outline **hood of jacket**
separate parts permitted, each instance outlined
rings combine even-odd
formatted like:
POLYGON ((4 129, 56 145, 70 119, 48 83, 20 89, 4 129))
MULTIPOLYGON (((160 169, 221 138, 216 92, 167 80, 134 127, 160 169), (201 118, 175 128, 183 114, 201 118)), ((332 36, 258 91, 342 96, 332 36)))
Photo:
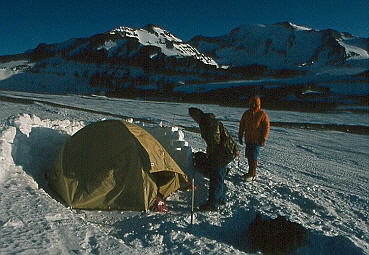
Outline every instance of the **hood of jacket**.
POLYGON ((204 112, 197 108, 192 107, 190 108, 189 109, 189 115, 198 123, 200 123, 203 118, 204 114, 204 112))
POLYGON ((201 110, 197 108, 192 107, 190 108, 189 109, 189 114, 195 121, 199 123, 203 122, 207 122, 209 120, 213 120, 215 119, 215 115, 212 113, 205 113, 201 110))
POLYGON ((261 99, 257 96, 252 96, 249 101, 249 108, 253 110, 255 112, 260 110, 261 108, 261 99))

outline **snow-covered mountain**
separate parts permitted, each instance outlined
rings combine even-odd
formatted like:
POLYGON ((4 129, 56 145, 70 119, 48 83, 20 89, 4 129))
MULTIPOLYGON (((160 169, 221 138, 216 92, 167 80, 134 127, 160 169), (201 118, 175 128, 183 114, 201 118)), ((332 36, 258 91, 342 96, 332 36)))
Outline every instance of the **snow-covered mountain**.
MULTIPOLYGON (((2 78, 9 78, 10 70, 18 74, 23 74, 23 79, 31 80, 33 85, 29 85, 34 91, 42 91, 50 88, 54 92, 77 92, 105 90, 112 91, 118 91, 130 87, 146 89, 162 89, 182 80, 197 81, 205 80, 212 75, 216 75, 217 63, 211 58, 201 53, 195 48, 160 27, 153 25, 148 25, 143 28, 137 29, 125 27, 119 27, 105 33, 94 35, 88 38, 71 39, 65 42, 52 44, 41 44, 35 49, 19 55, 1 57, 0 62, 14 61, 6 71, 3 63, 2 78), (27 60, 22 62, 19 60, 27 60)), ((1 87, 10 88, 18 86, 19 77, 12 81, 1 81, 1 87)))
MULTIPOLYGON (((332 93, 337 94, 368 96, 369 92, 368 80, 369 62, 369 38, 358 38, 348 34, 328 29, 320 31, 286 22, 269 25, 247 25, 232 30, 229 34, 217 37, 196 36, 187 43, 159 26, 151 25, 136 29, 121 26, 107 32, 86 38, 71 39, 65 42, 52 44, 41 44, 34 49, 14 56, 0 56, 0 89, 6 89, 39 92, 64 93, 100 93, 111 95, 129 97, 171 97, 181 99, 211 100, 218 103, 237 103, 244 100, 244 94, 253 93, 256 86, 259 93, 272 98, 274 104, 276 94, 283 99, 299 97, 306 89, 319 91, 313 95, 323 95, 331 101, 332 93), (237 87, 239 90, 229 90, 229 87, 237 87), (285 85, 295 88, 285 90, 285 85), (270 88, 277 84, 280 89, 270 88)), ((355 101, 360 102, 368 100, 364 97, 355 101)))
MULTIPOLYGON (((140 44, 146 46, 153 46, 161 49, 149 57, 154 58, 158 56, 156 55, 163 54, 167 56, 184 57, 192 57, 206 64, 211 65, 217 66, 217 63, 211 58, 201 53, 195 48, 191 46, 167 31, 157 26, 149 25, 144 28, 140 29, 134 29, 126 27, 120 27, 111 31, 110 34, 113 35, 118 35, 124 38, 137 38, 140 44)), ((107 41, 103 46, 108 52, 114 54, 114 50, 119 50, 118 45, 112 41, 107 41)))
POLYGON ((164 57, 175 57, 179 59, 191 58, 199 61, 204 64, 217 66, 217 63, 212 59, 199 52, 193 47, 186 43, 169 32, 155 25, 148 25, 143 28, 137 29, 126 27, 119 27, 105 33, 92 36, 88 38, 77 39, 73 39, 63 43, 49 45, 41 44, 31 53, 32 58, 36 60, 57 56, 61 56, 67 58, 78 61, 86 61, 96 63, 112 62, 116 61, 120 63, 127 63, 133 65, 137 64, 140 65, 142 61, 154 61, 164 57))
POLYGON ((359 38, 353 36, 348 33, 343 33, 329 29, 320 31, 286 22, 269 25, 249 25, 240 27, 233 30, 227 35, 216 37, 210 37, 198 36, 193 38, 190 42, 191 45, 195 46, 198 50, 207 54, 214 58, 219 64, 233 66, 246 66, 254 64, 263 65, 273 69, 311 67, 339 66, 348 65, 364 66, 368 67, 369 52, 369 39, 359 38))

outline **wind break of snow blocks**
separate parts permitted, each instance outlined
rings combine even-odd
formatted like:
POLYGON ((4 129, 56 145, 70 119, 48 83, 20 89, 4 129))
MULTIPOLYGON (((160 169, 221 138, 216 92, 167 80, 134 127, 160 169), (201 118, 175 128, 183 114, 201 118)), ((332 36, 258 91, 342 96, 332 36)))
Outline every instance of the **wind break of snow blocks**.
POLYGON ((188 142, 184 140, 184 132, 177 127, 172 127, 158 126, 152 127, 144 126, 145 129, 158 140, 171 156, 176 162, 183 171, 190 170, 193 168, 193 163, 192 150, 191 146, 189 146, 188 142))

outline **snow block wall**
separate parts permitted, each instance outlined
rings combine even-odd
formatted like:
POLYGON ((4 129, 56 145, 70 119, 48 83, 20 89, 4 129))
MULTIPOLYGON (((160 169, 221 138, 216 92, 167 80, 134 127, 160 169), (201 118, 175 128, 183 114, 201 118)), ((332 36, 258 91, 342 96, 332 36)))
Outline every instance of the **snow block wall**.
POLYGON ((19 114, 21 115, 9 117, 6 124, 3 128, 0 139, 0 183, 7 178, 8 173, 6 169, 12 169, 20 167, 30 176, 39 183, 45 184, 45 176, 53 166, 56 157, 65 141, 73 134, 85 126, 85 122, 80 122, 65 120, 60 120, 40 119, 38 116, 26 114, 19 114))
POLYGON ((159 126, 149 127, 145 126, 144 128, 157 139, 172 157, 180 167, 183 171, 188 172, 188 170, 192 170, 193 168, 192 147, 188 145, 188 143, 184 138, 184 132, 177 127, 166 127, 161 125, 159 126))
POLYGON ((12 146, 16 132, 16 128, 14 127, 7 127, 1 132, 0 143, 0 184, 4 182, 6 180, 9 173, 9 157, 11 157, 12 150, 12 146))
MULTIPOLYGON (((83 121, 74 121, 58 119, 57 120, 41 119, 38 116, 26 114, 19 114, 21 115, 8 117, 7 124, 1 127, 0 146, 0 183, 6 180, 9 173, 9 169, 19 166, 39 184, 45 181, 45 176, 53 166, 56 157, 62 146, 68 138, 86 125, 83 121)), ((193 168, 192 153, 192 149, 184 139, 184 132, 177 127, 151 126, 147 126, 142 123, 135 123, 145 129, 157 139, 181 168, 185 173, 193 168)))

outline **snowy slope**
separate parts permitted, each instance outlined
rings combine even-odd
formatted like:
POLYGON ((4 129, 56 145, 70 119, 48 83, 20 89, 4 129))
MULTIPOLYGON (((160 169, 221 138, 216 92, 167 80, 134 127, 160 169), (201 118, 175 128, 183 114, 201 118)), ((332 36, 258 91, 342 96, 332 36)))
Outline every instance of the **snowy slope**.
MULTIPOLYGON (((274 218, 278 215, 283 215, 305 227, 309 232, 309 243, 293 254, 369 254, 369 224, 368 220, 369 196, 368 190, 369 136, 326 130, 317 130, 272 126, 270 137, 261 154, 258 180, 253 183, 242 183, 241 177, 247 167, 243 154, 240 166, 235 162, 230 163, 231 171, 226 181, 229 201, 220 212, 204 213, 195 213, 194 225, 190 225, 190 192, 179 191, 168 198, 167 202, 170 212, 166 214, 150 212, 111 212, 72 210, 65 207, 54 199, 47 189, 45 175, 52 166, 54 157, 67 137, 89 123, 110 118, 133 118, 135 122, 153 130, 161 121, 168 126, 175 124, 185 134, 176 138, 185 140, 194 151, 203 150, 205 146, 195 124, 187 114, 188 104, 153 102, 81 96, 62 96, 0 91, 0 98, 0 250, 1 254, 200 254, 254 254, 247 247, 247 227, 257 212, 268 218, 274 218)), ((368 114, 340 113, 323 114, 275 111, 267 110, 272 122, 315 123, 332 123, 369 126, 368 114)), ((221 119, 232 135, 236 137, 239 118, 245 109, 223 107, 211 105, 194 105, 208 112, 212 112, 221 119)), ((187 167, 184 171, 194 179, 199 188, 196 192, 195 206, 201 205, 207 198, 207 180, 187 167)))

